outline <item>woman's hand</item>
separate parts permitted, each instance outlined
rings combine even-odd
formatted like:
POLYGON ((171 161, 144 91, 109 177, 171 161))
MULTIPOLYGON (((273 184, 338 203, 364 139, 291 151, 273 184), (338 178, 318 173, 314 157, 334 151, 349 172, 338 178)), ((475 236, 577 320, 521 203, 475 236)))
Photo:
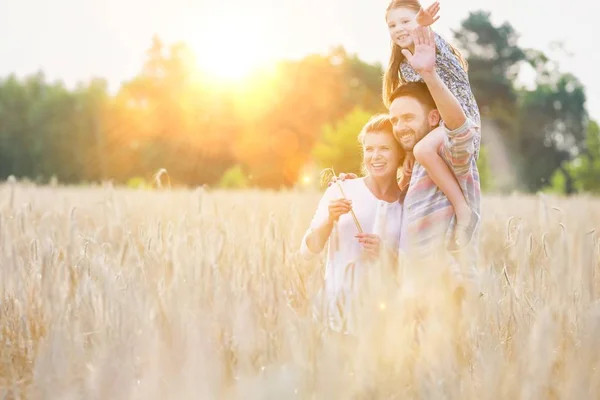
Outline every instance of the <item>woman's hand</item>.
POLYGON ((380 255, 381 241, 378 235, 365 233, 360 233, 354 236, 358 238, 359 242, 362 246, 364 251, 369 257, 375 258, 380 255))
POLYGON ((440 17, 435 15, 440 11, 439 1, 436 1, 426 9, 421 8, 417 14, 415 18, 417 23, 421 26, 426 27, 431 25, 436 22, 440 17))
POLYGON ((352 201, 345 199, 338 199, 330 201, 328 208, 329 214, 329 223, 332 223, 338 221, 340 216, 349 212, 350 212, 352 205, 352 201))
POLYGON ((402 175, 398 183, 400 190, 404 190, 410 182, 412 173, 413 166, 415 161, 413 153, 412 152, 407 154, 403 163, 402 170, 402 175))
POLYGON ((402 168, 403 175, 409 176, 409 178, 412 174, 412 170, 414 166, 415 160, 413 153, 412 152, 407 154, 403 163, 402 168))

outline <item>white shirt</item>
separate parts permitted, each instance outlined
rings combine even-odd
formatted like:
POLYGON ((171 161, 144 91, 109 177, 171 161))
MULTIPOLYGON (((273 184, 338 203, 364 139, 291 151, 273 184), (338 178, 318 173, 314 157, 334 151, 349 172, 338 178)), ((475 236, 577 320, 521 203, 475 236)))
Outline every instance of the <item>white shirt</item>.
MULTIPOLYGON (((355 286, 353 282, 361 277, 369 266, 361 263, 360 258, 363 252, 362 248, 355 235, 359 232, 350 212, 341 216, 335 225, 327 244, 327 258, 325 274, 324 307, 329 322, 332 329, 346 331, 349 327, 343 326, 338 310, 338 301, 343 309, 348 310, 355 291, 355 286)), ((402 205, 399 201, 389 202, 376 198, 367 186, 364 177, 340 182, 347 198, 352 201, 352 208, 364 232, 378 235, 384 247, 397 251, 400 245, 400 236, 402 221, 402 205)), ((319 203, 308 230, 302 240, 301 253, 304 259, 309 260, 317 255, 309 250, 306 244, 306 238, 314 228, 326 222, 329 214, 328 209, 329 201, 343 197, 338 184, 334 183, 325 192, 319 203)))

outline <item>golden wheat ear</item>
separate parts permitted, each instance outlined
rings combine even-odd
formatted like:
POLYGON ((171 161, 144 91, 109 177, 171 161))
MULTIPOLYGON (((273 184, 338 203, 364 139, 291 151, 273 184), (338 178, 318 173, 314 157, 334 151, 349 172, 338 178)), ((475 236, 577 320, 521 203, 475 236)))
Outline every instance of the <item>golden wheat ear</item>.
MULTIPOLYGON (((363 233, 362 227, 361 227, 359 222, 352 208, 350 210, 351 215, 359 232, 359 233, 363 233)), ((348 199, 344 192, 342 187, 339 181, 336 181, 337 184, 341 192, 344 199, 348 199)))
POLYGON ((327 186, 327 185, 335 175, 335 172, 333 168, 327 168, 323 170, 322 170, 320 174, 320 184, 322 187, 327 186))
MULTIPOLYGON (((323 186, 331 181, 332 178, 337 176, 333 168, 327 168, 322 171, 320 175, 321 175, 321 185, 323 186)), ((354 212, 351 208, 350 212, 356 226, 359 232, 359 233, 363 233, 362 228, 354 212)), ((338 180, 334 183, 337 185, 344 199, 348 199, 344 191, 342 186, 338 180)))

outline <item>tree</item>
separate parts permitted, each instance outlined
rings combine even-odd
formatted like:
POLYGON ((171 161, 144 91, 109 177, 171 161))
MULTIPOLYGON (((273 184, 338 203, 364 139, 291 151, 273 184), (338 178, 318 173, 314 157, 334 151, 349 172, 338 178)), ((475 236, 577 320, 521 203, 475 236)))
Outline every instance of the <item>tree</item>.
POLYGON ((569 194, 575 192, 574 181, 568 170, 564 168, 565 163, 569 161, 582 149, 585 139, 585 128, 587 121, 587 112, 585 108, 585 98, 584 89, 580 82, 573 75, 565 74, 560 76, 555 84, 539 84, 535 90, 523 92, 518 117, 519 125, 518 129, 520 148, 523 163, 522 180, 530 191, 536 191, 548 184, 553 173, 558 169, 562 170, 565 180, 565 192, 569 194))
MULTIPOLYGON (((536 191, 548 184, 553 173, 580 151, 583 141, 587 115, 585 108, 585 95, 582 85, 573 75, 560 73, 555 66, 542 52, 532 49, 523 49, 518 44, 518 36, 508 21, 496 27, 491 22, 489 12, 478 11, 470 13, 454 36, 467 57, 471 84, 483 117, 502 131, 502 147, 509 152, 521 182, 529 191, 536 191), (536 88, 529 90, 524 88, 518 89, 516 81, 522 66, 530 64, 536 72, 536 88)), ((573 182, 565 169, 565 184, 569 193, 573 190, 573 182)), ((482 126, 482 139, 485 145, 487 140, 486 127, 482 126)))
POLYGON ((580 192, 590 192, 596 194, 600 194, 600 157, 600 127, 596 121, 590 121, 587 126, 585 144, 581 154, 572 161, 563 164, 562 168, 556 171, 553 175, 551 180, 553 192, 565 193, 565 186, 567 178, 572 180, 575 191, 580 192))
MULTIPOLYGON (((166 44, 154 37, 138 74, 123 84, 115 96, 109 95, 104 79, 93 79, 69 91, 61 82, 47 82, 42 72, 20 79, 13 75, 0 80, 0 179, 10 175, 45 180, 55 175, 62 182, 95 181, 105 179, 126 183, 132 177, 149 179, 160 169, 167 169, 172 182, 189 185, 218 184, 226 171, 243 171, 251 186, 276 188, 295 185, 303 167, 314 160, 322 167, 333 167, 337 170, 360 172, 360 147, 355 137, 372 114, 385 111, 380 97, 382 65, 368 63, 338 47, 325 54, 312 54, 297 60, 282 60, 237 85, 216 84, 199 68, 191 51, 184 43, 166 44)), ((487 176, 501 165, 513 164, 526 188, 533 191, 543 187, 558 168, 568 192, 591 186, 583 171, 594 171, 593 132, 585 134, 587 117, 583 86, 574 76, 560 73, 555 64, 539 51, 518 47, 518 36, 510 24, 493 25, 489 13, 479 11, 468 15, 455 35, 469 61, 471 82, 482 112, 483 152, 479 163, 484 187, 492 182, 487 176), (536 69, 536 86, 532 89, 519 88, 516 82, 521 67, 528 63, 536 69), (583 169, 574 168, 573 158, 583 169)), ((494 184, 506 191, 513 184, 494 177, 494 184)))
POLYGON ((600 127, 596 121, 590 121, 587 128, 585 146, 582 153, 573 163, 570 169, 578 191, 588 191, 600 195, 600 127))
MULTIPOLYGON (((459 29, 454 31, 454 37, 461 51, 468 61, 470 84, 478 104, 482 119, 482 156, 491 163, 489 168, 507 174, 506 165, 493 165, 506 155, 510 155, 510 159, 517 167, 518 172, 521 162, 518 134, 517 105, 518 93, 514 86, 514 82, 519 72, 520 67, 527 58, 526 52, 518 46, 518 34, 508 22, 498 26, 492 24, 489 12, 476 11, 470 13, 462 22, 459 29)), ((488 177, 482 175, 482 185, 489 190, 493 185, 488 177)), ((499 179, 498 189, 509 190, 503 179, 499 179)), ((483 159, 480 164, 485 167, 483 159)))
POLYGON ((233 165, 233 157, 231 153, 231 143, 235 138, 231 131, 238 131, 236 115, 223 105, 232 100, 213 91, 209 83, 200 76, 190 49, 182 42, 166 47, 158 37, 154 37, 145 62, 138 76, 122 85, 115 102, 109 144, 114 150, 113 175, 124 179, 128 176, 139 174, 149 176, 164 167, 173 179, 179 182, 198 185, 216 183, 225 170, 233 165))
POLYGON ((11 76, 0 83, 0 175, 4 178, 10 175, 46 180, 53 176, 64 182, 76 182, 90 178, 92 174, 98 176, 99 155, 102 150, 100 141, 103 134, 101 125, 108 96, 105 81, 95 80, 88 85, 79 85, 75 91, 68 91, 61 82, 48 84, 43 73, 38 73, 25 78, 22 82, 11 76))
POLYGON ((521 64, 526 58, 526 52, 517 45, 518 36, 512 26, 507 22, 499 26, 494 26, 491 21, 489 12, 477 11, 470 13, 466 19, 462 21, 460 29, 454 31, 454 36, 467 59, 469 67, 469 76, 473 92, 476 98, 482 114, 487 117, 502 121, 505 127, 511 126, 511 115, 515 108, 517 95, 514 85, 521 64))
POLYGON ((335 124, 328 124, 324 126, 320 139, 316 144, 313 151, 313 157, 317 165, 321 168, 333 168, 335 171, 360 174, 362 161, 362 150, 358 139, 358 135, 364 126, 373 115, 359 108, 356 108, 335 124))
POLYGON ((355 56, 349 56, 342 48, 337 48, 325 55, 311 55, 296 61, 282 61, 277 66, 275 78, 272 78, 245 100, 252 99, 256 104, 250 108, 253 113, 246 115, 239 138, 234 144, 236 158, 246 166, 254 184, 265 187, 291 186, 297 182, 300 171, 309 158, 324 126, 333 124, 357 106, 373 112, 382 107, 377 80, 380 75, 380 67, 367 64, 361 61, 355 56), (267 97, 260 92, 268 93, 267 97))

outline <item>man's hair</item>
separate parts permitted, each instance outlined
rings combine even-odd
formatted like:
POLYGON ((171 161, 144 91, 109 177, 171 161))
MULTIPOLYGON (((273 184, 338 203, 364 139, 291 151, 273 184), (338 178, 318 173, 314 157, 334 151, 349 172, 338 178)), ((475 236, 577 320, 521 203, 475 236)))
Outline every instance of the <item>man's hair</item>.
POLYGON ((436 109, 437 107, 433 98, 426 84, 422 82, 411 82, 403 84, 393 91, 389 99, 389 105, 396 99, 402 97, 411 97, 419 102, 430 111, 436 109))

